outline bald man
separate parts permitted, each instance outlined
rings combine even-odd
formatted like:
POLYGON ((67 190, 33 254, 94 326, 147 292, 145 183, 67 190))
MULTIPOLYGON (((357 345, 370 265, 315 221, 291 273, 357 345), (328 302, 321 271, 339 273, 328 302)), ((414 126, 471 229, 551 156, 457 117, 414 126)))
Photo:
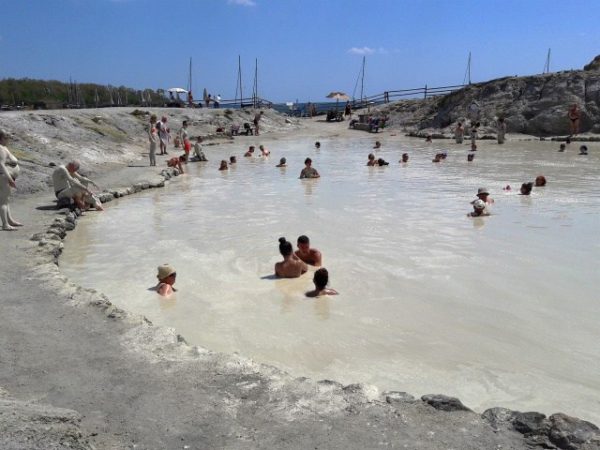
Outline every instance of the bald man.
POLYGON ((104 210, 100 202, 87 187, 90 184, 97 186, 94 182, 78 173, 80 166, 79 161, 71 161, 66 166, 62 165, 56 168, 52 176, 54 186, 55 194, 58 199, 67 198, 71 198, 81 210, 87 210, 87 205, 90 204, 94 206, 96 210, 104 210))

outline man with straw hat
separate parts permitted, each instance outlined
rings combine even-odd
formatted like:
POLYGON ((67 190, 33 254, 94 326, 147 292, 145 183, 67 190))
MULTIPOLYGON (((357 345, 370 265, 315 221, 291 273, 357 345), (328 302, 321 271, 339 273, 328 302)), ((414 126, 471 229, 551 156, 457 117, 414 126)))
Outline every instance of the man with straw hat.
POLYGON ((176 278, 176 272, 175 268, 168 264, 164 264, 157 267, 158 272, 157 277, 159 281, 155 289, 159 295, 167 296, 177 291, 173 286, 175 282, 176 278))

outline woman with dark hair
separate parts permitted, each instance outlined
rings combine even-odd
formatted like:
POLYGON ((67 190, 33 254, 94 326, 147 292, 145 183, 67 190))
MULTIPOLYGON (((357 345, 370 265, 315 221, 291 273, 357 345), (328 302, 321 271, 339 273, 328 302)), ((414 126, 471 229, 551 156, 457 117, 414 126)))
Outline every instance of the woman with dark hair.
POLYGON ((520 195, 530 195, 533 187, 533 182, 529 182, 527 183, 523 183, 521 186, 520 191, 520 195))
POLYGON ((316 297, 326 295, 337 295, 338 293, 335 289, 327 288, 328 281, 329 281, 327 269, 321 268, 314 272, 313 281, 315 288, 313 291, 310 291, 305 294, 308 297, 316 297))
POLYGON ((303 169, 302 170, 299 178, 303 179, 304 178, 319 178, 320 176, 317 170, 312 167, 312 161, 310 158, 306 158, 304 164, 305 162, 305 168, 303 169))
POLYGON ((307 266, 304 262, 297 258, 293 252, 293 245, 282 236, 279 240, 279 250, 284 260, 275 264, 275 274, 277 277, 288 278, 297 278, 307 271, 307 266))

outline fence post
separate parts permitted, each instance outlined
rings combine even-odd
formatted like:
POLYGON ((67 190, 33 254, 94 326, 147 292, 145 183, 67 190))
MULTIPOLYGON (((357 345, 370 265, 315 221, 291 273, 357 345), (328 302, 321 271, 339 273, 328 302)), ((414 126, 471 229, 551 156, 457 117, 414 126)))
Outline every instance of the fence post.
POLYGON ((426 100, 427 96, 427 91, 428 87, 427 89, 427 83, 424 88, 424 97, 426 100))

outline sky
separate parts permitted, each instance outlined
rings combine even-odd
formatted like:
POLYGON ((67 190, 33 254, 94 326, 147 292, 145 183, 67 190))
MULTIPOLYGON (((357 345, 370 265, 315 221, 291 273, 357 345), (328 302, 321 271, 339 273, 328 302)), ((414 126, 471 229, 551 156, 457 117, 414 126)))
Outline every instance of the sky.
POLYGON ((512 75, 531 75, 543 72, 548 49, 551 49, 550 71, 579 69, 600 53, 600 0, 594 0, 194 0, 0 0, 0 78, 28 78, 100 83, 143 89, 187 87, 189 60, 193 61, 193 90, 197 99, 204 88, 227 99, 235 98, 240 56, 244 97, 252 94, 255 64, 258 59, 258 90, 261 97, 274 102, 299 101, 324 101, 330 91, 342 91, 360 98, 359 72, 365 55, 364 95, 374 95, 390 90, 463 84, 469 51, 472 55, 471 80, 477 82, 512 75))

